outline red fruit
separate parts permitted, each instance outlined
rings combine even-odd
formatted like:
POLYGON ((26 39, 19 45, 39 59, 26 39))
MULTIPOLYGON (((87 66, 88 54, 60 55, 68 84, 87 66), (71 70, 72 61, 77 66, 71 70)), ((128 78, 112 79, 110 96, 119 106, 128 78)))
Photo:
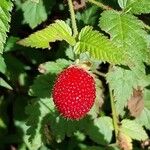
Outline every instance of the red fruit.
POLYGON ((94 78, 85 70, 76 66, 72 66, 62 71, 57 78, 54 85, 52 94, 54 102, 58 110, 65 118, 74 119, 79 119, 83 117, 88 113, 92 106, 93 106, 96 95, 96 91, 94 78))

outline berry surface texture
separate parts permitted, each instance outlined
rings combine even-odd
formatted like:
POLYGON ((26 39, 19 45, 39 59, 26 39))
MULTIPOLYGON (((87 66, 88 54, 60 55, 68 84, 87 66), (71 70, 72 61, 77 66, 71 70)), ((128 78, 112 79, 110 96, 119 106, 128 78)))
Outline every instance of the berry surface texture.
POLYGON ((90 110, 94 103, 96 95, 96 91, 94 78, 85 69, 77 67, 78 66, 72 66, 62 71, 58 76, 56 80, 54 85, 52 94, 54 102, 58 110, 62 116, 68 119, 74 120, 78 120, 84 117, 90 110))

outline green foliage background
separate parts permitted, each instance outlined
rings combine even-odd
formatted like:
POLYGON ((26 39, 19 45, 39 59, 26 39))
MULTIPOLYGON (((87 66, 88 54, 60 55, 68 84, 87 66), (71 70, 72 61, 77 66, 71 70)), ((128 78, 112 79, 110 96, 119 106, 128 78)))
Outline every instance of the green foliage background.
POLYGON ((8 0, 0 0, 0 149, 5 150, 14 148, 18 150, 101 150, 119 150, 122 146, 126 150, 135 149, 133 150, 147 149, 149 145, 140 146, 145 142, 149 140, 150 126, 150 0, 86 0, 86 6, 76 11, 76 19, 79 35, 74 36, 67 1, 53 0, 18 0, 14 1, 8 0), (58 74, 65 68, 72 64, 74 64, 79 61, 81 63, 89 62, 92 64, 91 71, 97 75, 96 81, 97 85, 97 97, 94 105, 86 117, 78 121, 67 120, 58 113, 53 103, 51 93, 54 82, 58 74), (132 96, 134 90, 140 90, 142 94, 143 109, 138 116, 132 116, 127 106, 128 101, 132 96), (118 120, 118 137, 115 137, 116 129, 113 110, 117 111, 115 114, 118 120), (110 104, 113 98, 115 107, 110 104), (122 145, 121 140, 125 141, 122 145))

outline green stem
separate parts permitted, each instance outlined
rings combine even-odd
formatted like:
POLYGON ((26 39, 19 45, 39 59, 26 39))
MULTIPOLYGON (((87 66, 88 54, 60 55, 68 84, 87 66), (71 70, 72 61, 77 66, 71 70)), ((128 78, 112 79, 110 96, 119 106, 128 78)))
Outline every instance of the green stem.
POLYGON ((85 0, 88 2, 92 3, 105 10, 111 9, 112 8, 108 6, 103 4, 104 3, 99 2, 95 0, 85 0))
POLYGON ((118 119, 118 115, 117 114, 115 105, 113 95, 111 90, 109 86, 110 99, 111 103, 112 115, 114 127, 116 140, 117 142, 119 128, 118 123, 119 122, 118 119))
POLYGON ((68 3, 70 12, 72 25, 74 37, 75 35, 75 38, 78 33, 76 21, 74 9, 73 5, 72 0, 68 0, 68 3))
POLYGON ((94 73, 105 78, 106 78, 106 74, 102 72, 100 72, 96 70, 94 70, 94 73))

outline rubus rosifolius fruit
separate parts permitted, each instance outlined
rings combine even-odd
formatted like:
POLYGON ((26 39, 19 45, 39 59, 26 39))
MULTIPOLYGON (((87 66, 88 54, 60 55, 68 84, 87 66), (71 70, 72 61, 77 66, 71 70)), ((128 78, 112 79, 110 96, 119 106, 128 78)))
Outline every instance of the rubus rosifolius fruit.
POLYGON ((89 112, 93 105, 96 97, 96 92, 95 81, 92 75, 84 68, 74 65, 71 66, 63 70, 58 76, 54 84, 53 90, 52 93, 53 100, 58 110, 63 117, 73 120, 78 120, 82 118, 89 112))

